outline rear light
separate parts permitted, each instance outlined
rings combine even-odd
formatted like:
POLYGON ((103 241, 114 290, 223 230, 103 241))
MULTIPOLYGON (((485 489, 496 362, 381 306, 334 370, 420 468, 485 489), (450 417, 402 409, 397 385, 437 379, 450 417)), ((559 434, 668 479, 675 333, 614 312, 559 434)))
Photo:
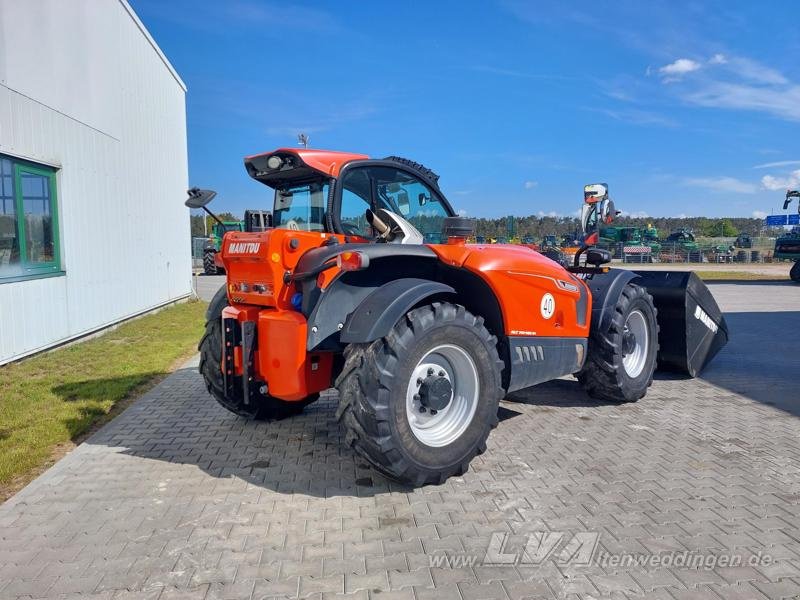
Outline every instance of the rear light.
POLYGON ((272 294, 272 289, 271 285, 262 283, 235 282, 229 283, 229 290, 232 294, 236 292, 243 293, 249 293, 251 292, 261 294, 272 294))
POLYGON ((336 262, 338 268, 343 271, 356 271, 364 269, 369 266, 369 258, 370 257, 360 252, 348 251, 337 255, 336 262))

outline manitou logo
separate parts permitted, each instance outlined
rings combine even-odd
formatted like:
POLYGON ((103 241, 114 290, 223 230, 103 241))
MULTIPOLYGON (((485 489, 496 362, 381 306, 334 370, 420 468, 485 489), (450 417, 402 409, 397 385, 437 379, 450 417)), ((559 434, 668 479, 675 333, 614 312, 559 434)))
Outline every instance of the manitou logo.
POLYGON ((717 325, 710 317, 706 312, 702 310, 700 306, 697 306, 694 314, 695 318, 702 322, 706 327, 714 333, 717 333, 718 329, 717 325))
POLYGON ((229 253, 244 254, 257 254, 260 248, 261 243, 239 242, 235 242, 230 244, 228 249, 229 253))

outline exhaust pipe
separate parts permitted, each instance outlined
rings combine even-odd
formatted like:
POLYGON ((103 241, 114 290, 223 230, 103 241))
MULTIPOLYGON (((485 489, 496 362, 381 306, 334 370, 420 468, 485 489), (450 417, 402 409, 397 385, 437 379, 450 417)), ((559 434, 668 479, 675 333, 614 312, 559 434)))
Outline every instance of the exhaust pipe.
POLYGON ((687 374, 695 378, 729 340, 728 327, 723 315, 712 294, 703 281, 694 272, 660 271, 634 271, 640 278, 639 282, 653 298, 657 311, 657 319, 660 331, 659 336, 658 369, 687 374))

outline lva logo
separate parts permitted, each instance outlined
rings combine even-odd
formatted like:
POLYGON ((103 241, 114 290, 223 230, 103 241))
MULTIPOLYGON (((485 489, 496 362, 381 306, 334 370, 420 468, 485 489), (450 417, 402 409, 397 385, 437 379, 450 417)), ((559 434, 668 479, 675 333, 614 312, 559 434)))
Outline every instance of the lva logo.
POLYGON ((257 254, 260 248, 260 243, 240 242, 234 242, 229 245, 228 249, 229 253, 244 254, 257 254))

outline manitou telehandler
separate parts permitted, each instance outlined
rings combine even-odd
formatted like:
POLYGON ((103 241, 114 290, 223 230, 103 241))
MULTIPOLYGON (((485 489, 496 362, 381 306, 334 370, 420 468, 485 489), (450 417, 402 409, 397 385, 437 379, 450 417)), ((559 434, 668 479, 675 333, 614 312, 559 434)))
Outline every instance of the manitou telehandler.
MULTIPOLYGON (((363 155, 301 148, 278 150, 245 158, 248 175, 275 190, 270 227, 262 232, 226 232, 221 250, 228 282, 209 304, 205 334, 200 343, 200 369, 210 393, 228 410, 248 418, 281 418, 298 412, 328 387, 339 389, 338 416, 346 429, 347 444, 385 475, 415 485, 438 482, 465 471, 474 456, 484 451, 489 432, 498 422, 498 401, 510 392, 573 373, 591 397, 608 401, 631 402, 643 397, 652 380, 658 353, 658 324, 653 300, 635 272, 608 269, 609 253, 583 245, 576 254, 575 266, 566 269, 527 247, 465 243, 473 233, 473 221, 457 216, 439 187, 437 174, 415 162, 395 157, 376 160, 363 155)), ((724 342, 721 315, 715 305, 702 307, 687 323, 685 311, 670 318, 669 326, 690 339, 693 365, 703 365, 724 342)), ((602 185, 587 192, 587 215, 606 219, 614 209, 602 185)), ((214 193, 195 189, 186 206, 202 209, 214 193)))

